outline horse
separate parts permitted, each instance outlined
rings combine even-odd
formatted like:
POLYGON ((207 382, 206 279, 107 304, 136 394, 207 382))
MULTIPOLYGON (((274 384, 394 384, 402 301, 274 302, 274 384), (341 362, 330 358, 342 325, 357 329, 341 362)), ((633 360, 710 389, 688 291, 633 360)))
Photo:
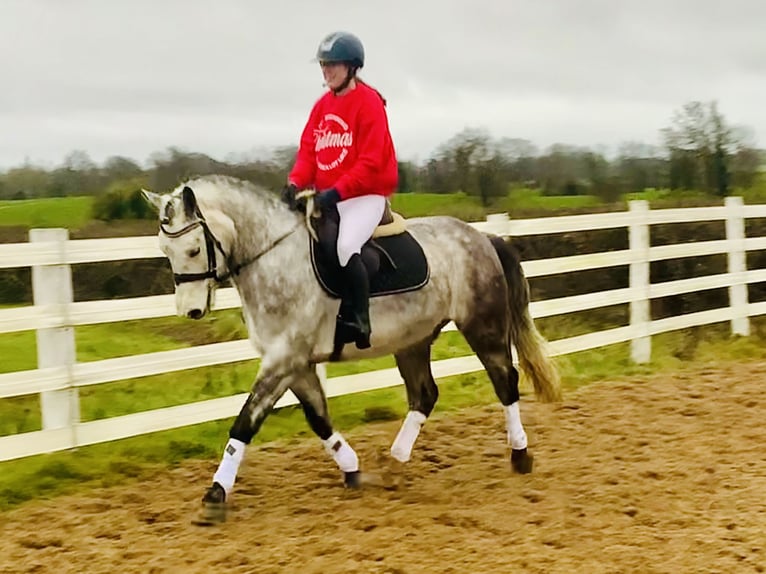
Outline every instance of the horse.
POLYGON ((238 292, 249 341, 262 359, 247 399, 230 428, 229 438, 213 480, 202 496, 203 515, 208 522, 223 522, 243 453, 280 397, 289 389, 301 404, 307 423, 340 469, 344 487, 360 488, 364 483, 357 454, 332 423, 316 366, 333 361, 349 361, 393 354, 407 393, 408 412, 390 448, 391 463, 404 469, 421 429, 434 409, 439 393, 430 365, 431 346, 445 326, 453 322, 485 368, 504 411, 512 472, 531 473, 533 463, 519 409, 519 373, 513 363, 512 346, 517 350, 519 363, 541 403, 561 400, 560 377, 529 312, 529 287, 516 250, 505 238, 478 230, 468 223, 450 216, 430 216, 407 219, 397 215, 400 228, 388 234, 390 239, 408 240, 397 257, 395 248, 379 246, 386 236, 370 239, 364 253, 377 241, 379 259, 385 261, 390 289, 370 292, 369 313, 371 328, 369 346, 338 345, 337 326, 342 297, 328 287, 328 275, 321 276, 315 220, 311 206, 303 213, 289 208, 276 192, 243 180, 221 175, 190 178, 165 194, 142 189, 143 196, 159 214, 158 246, 168 259, 174 276, 176 314, 198 321, 210 311, 215 289, 231 281, 238 292), (418 266, 417 280, 396 284, 408 272, 418 266))

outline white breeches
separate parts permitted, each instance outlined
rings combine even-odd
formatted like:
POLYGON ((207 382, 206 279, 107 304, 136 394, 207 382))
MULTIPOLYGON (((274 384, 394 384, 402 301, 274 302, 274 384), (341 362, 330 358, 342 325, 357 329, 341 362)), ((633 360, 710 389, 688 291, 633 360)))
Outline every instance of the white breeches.
POLYGON ((338 202, 337 207, 340 217, 337 244, 337 253, 340 265, 345 267, 353 254, 359 254, 364 243, 371 238, 372 234, 381 221, 386 205, 386 200, 384 196, 371 194, 352 198, 338 202))

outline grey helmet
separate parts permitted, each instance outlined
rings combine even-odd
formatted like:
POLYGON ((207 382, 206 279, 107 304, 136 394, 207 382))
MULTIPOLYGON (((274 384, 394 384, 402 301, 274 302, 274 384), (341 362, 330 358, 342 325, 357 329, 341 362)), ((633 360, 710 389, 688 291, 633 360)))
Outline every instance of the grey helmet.
POLYGON ((351 33, 338 31, 330 34, 323 39, 320 44, 317 51, 316 58, 319 62, 348 62, 352 68, 362 68, 364 64, 364 49, 362 44, 358 37, 351 33))

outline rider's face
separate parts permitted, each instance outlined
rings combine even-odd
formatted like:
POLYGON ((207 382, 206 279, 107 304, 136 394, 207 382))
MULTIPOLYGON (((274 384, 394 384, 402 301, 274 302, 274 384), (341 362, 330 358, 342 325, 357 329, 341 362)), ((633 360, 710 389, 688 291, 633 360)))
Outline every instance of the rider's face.
POLYGON ((341 86, 346 79, 348 72, 348 67, 346 64, 335 62, 320 62, 320 64, 327 87, 334 90, 341 86))

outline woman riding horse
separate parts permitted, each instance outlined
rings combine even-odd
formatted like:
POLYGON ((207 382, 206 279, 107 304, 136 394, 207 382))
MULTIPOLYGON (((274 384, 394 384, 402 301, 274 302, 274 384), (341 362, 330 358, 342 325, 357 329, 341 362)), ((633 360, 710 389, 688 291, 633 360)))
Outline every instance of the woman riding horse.
POLYGON ((295 163, 288 177, 288 183, 283 192, 283 198, 292 208, 299 208, 296 192, 311 187, 320 190, 314 198, 324 217, 337 223, 337 237, 330 248, 335 251, 346 283, 346 290, 339 327, 352 334, 359 349, 370 347, 369 294, 369 275, 361 256, 361 249, 382 219, 388 197, 395 192, 398 182, 398 164, 385 110, 385 101, 379 92, 362 81, 356 73, 364 66, 364 48, 357 36, 344 32, 337 32, 329 35, 320 42, 316 57, 321 67, 328 91, 314 104, 302 134, 295 163))
MULTIPOLYGON (((431 364, 431 347, 444 327, 453 322, 484 367, 504 410, 512 470, 526 474, 533 468, 520 413, 519 374, 513 360, 512 346, 517 350, 519 362, 541 400, 560 400, 560 378, 530 313, 528 284, 517 253, 504 238, 485 233, 458 218, 441 216, 408 219, 406 229, 422 250, 428 265, 428 280, 417 288, 373 299, 368 308, 368 278, 359 248, 370 238, 397 183, 396 164, 381 97, 355 76, 364 59, 360 42, 348 34, 333 34, 324 41, 317 52, 330 91, 317 102, 304 132, 297 160, 281 199, 300 210, 299 188, 311 185, 320 192, 315 199, 324 211, 340 220, 336 253, 350 283, 356 324, 361 335, 356 348, 344 348, 338 360, 349 361, 393 354, 407 394, 408 412, 391 446, 390 455, 398 464, 408 462, 420 430, 435 408, 439 393, 431 364), (370 339, 368 312, 375 320, 375 335, 370 339)), ((305 218, 290 209, 270 190, 230 177, 212 176, 187 180, 170 193, 143 192, 160 216, 159 247, 169 260, 173 273, 177 314, 199 321, 210 311, 215 290, 230 279, 237 290, 250 341, 261 358, 251 390, 229 430, 229 437, 211 485, 203 497, 203 523, 225 520, 226 505, 246 449, 282 396, 289 390, 301 404, 309 426, 342 473, 345 486, 360 487, 363 479, 357 454, 331 420, 325 391, 315 367, 332 359, 335 350, 338 303, 319 283, 310 250, 311 234, 305 218)))

